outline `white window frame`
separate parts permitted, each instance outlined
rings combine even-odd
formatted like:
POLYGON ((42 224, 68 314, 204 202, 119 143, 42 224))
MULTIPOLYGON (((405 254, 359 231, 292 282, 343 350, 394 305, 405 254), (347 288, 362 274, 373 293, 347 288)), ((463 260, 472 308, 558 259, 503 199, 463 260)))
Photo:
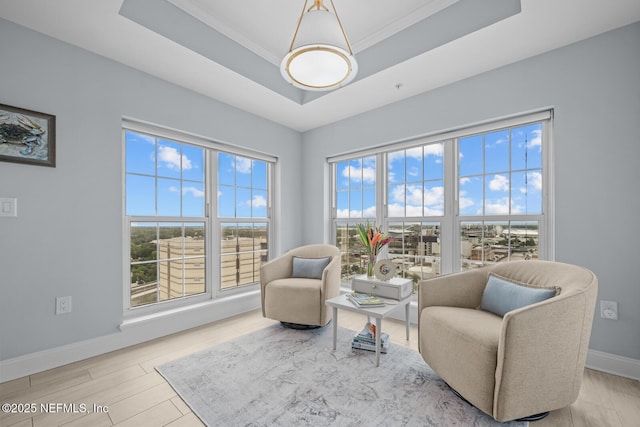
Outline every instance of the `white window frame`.
MULTIPOLYGON (((389 222, 440 222, 441 254, 441 275, 460 271, 460 246, 459 241, 461 221, 471 221, 478 220, 478 216, 466 216, 462 218, 459 214, 457 156, 458 155, 457 142, 459 138, 480 133, 486 133, 502 129, 522 126, 538 122, 542 123, 542 181, 542 212, 538 215, 540 244, 539 249, 540 259, 555 260, 554 194, 553 133, 553 109, 537 111, 479 123, 444 132, 428 135, 328 158, 331 172, 330 186, 331 192, 330 214, 332 227, 331 234, 334 244, 337 230, 336 225, 341 222, 358 222, 358 218, 337 218, 336 181, 335 183, 337 162, 376 155, 377 160, 376 177, 376 223, 382 225, 386 231, 389 222), (388 153, 430 144, 436 142, 443 142, 444 180, 444 216, 400 217, 389 218, 387 194, 388 153)), ((523 221, 532 220, 532 215, 484 215, 484 221, 523 221)))
POLYGON ((268 259, 275 253, 273 203, 275 192, 274 178, 277 161, 276 157, 223 143, 199 136, 167 129, 162 127, 125 118, 122 123, 122 166, 123 258, 123 317, 134 318, 156 314, 199 304, 218 298, 255 291, 260 288, 258 282, 222 290, 220 263, 221 255, 220 244, 213 244, 214 240, 219 242, 221 224, 227 222, 267 222, 268 232, 268 259), (131 307, 130 284, 130 260, 131 224, 138 222, 192 222, 201 218, 142 216, 126 216, 126 134, 127 130, 169 140, 205 148, 205 216, 199 221, 205 223, 205 293, 149 304, 137 307, 131 307), (267 163, 267 218, 218 218, 217 179, 217 154, 223 152, 267 163))

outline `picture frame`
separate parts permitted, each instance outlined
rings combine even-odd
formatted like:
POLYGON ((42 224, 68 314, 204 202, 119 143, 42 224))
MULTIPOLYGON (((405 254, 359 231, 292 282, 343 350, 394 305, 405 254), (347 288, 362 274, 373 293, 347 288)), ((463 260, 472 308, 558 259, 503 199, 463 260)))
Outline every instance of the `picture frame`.
POLYGON ((384 259, 377 262, 374 266, 374 274, 379 280, 386 281, 394 277, 396 273, 396 266, 392 261, 388 259, 384 259))
POLYGON ((55 116, 48 114, 12 106, 0 104, 0 161, 51 167, 55 167, 56 161, 56 154, 55 150, 56 136, 55 116))

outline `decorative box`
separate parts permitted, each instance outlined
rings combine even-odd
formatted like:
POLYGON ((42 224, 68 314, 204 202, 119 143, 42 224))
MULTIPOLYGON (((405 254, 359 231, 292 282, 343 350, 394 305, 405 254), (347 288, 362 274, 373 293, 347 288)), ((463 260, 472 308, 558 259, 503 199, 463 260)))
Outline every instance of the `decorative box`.
POLYGON ((376 295, 384 298, 388 298, 396 300, 401 300, 410 296, 413 291, 413 283, 412 279, 407 279, 398 277, 394 277, 386 281, 379 280, 375 278, 368 278, 365 274, 352 278, 352 290, 356 292, 376 295))

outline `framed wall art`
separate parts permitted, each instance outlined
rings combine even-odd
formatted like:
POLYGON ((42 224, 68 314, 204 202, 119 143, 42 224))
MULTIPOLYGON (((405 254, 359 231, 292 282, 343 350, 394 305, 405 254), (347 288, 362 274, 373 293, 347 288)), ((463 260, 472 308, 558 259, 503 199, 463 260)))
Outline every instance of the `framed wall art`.
POLYGON ((2 104, 0 104, 0 161, 55 167, 55 116, 2 104))

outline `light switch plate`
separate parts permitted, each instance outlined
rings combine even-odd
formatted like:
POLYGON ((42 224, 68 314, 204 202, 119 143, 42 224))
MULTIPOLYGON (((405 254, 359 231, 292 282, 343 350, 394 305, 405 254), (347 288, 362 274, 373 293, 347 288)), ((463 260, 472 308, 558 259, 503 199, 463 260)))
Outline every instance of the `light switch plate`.
POLYGON ((0 217, 17 217, 17 198, 0 198, 0 217))

